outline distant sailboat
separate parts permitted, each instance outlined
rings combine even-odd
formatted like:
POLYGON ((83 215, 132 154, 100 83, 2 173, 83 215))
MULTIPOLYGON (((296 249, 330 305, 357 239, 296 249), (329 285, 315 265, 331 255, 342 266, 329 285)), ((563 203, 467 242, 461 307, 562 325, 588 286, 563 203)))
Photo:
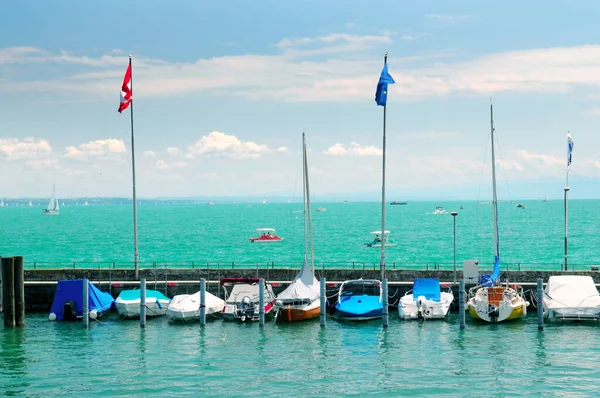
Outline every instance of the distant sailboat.
POLYGON ((545 198, 541 201, 544 202, 548 202, 548 196, 549 195, 545 194, 545 198))
POLYGON ((29 201, 28 206, 31 207, 33 206, 31 201, 29 201))
POLYGON ((2 200, 0 200, 0 207, 5 207, 4 201, 2 200))
POLYGON ((49 201, 47 208, 42 211, 42 214, 49 215, 58 215, 59 213, 59 206, 58 202, 55 197, 55 187, 53 183, 53 187, 52 194, 49 201))
POLYGON ((89 203, 86 201, 85 201, 83 206, 89 206, 89 203))

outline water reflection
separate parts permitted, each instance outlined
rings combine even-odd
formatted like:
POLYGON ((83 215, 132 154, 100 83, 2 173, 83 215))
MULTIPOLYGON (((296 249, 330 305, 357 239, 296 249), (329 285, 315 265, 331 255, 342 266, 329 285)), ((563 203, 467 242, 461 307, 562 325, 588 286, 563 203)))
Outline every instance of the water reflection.
POLYGON ((25 349, 26 337, 26 332, 24 328, 12 329, 6 328, 1 332, 1 345, 2 349, 0 353, 0 376, 0 391, 3 391, 6 396, 22 396, 26 390, 30 383, 26 382, 28 373, 28 367, 29 363, 25 349))

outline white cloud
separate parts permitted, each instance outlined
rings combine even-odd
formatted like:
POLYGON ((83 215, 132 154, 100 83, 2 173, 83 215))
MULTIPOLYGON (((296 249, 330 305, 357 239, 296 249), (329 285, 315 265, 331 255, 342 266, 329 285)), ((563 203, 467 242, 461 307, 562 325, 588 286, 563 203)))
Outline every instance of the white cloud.
POLYGON ((471 19, 470 15, 437 14, 425 14, 425 18, 431 20, 435 21, 441 24, 448 25, 458 25, 471 19))
POLYGON ((212 157, 250 158, 254 159, 258 158, 263 154, 271 151, 266 145, 260 144, 250 141, 241 141, 236 136, 227 134, 220 132, 214 131, 209 134, 202 137, 188 148, 191 154, 195 156, 202 155, 212 157))
POLYGON ((77 147, 73 146, 68 146, 64 155, 65 158, 83 161, 87 161, 93 158, 104 158, 113 155, 118 155, 127 151, 123 140, 119 139, 105 139, 103 140, 97 140, 82 144, 77 147))
POLYGON ((541 165, 554 166, 566 166, 566 158, 559 158, 555 156, 536 153, 527 151, 527 150, 517 150, 517 155, 522 159, 536 163, 541 165))
POLYGON ((383 152, 381 149, 371 145, 363 146, 355 142, 353 142, 347 147, 340 143, 337 143, 329 148, 325 151, 323 151, 324 154, 338 156, 348 155, 367 156, 382 156, 383 152))
POLYGON ((0 156, 4 157, 6 160, 11 161, 37 158, 41 156, 46 156, 52 152, 52 149, 48 141, 43 139, 29 138, 22 139, 12 138, 0 139, 0 156))
POLYGON ((172 170, 184 168, 188 167, 189 165, 188 163, 179 161, 171 163, 168 163, 162 160, 158 160, 155 164, 155 168, 159 170, 172 170))
POLYGON ((181 150, 177 147, 168 147, 167 150, 167 152, 169 155, 176 156, 181 154, 181 150))
POLYGON ((277 150, 277 152, 283 153, 288 152, 288 148, 286 147, 278 147, 277 150))
POLYGON ((169 169, 169 165, 164 161, 162 160, 158 160, 155 165, 155 168, 159 170, 167 170, 169 169))
POLYGON ((143 153, 143 156, 148 157, 154 157, 156 156, 155 152, 151 150, 148 150, 143 153))

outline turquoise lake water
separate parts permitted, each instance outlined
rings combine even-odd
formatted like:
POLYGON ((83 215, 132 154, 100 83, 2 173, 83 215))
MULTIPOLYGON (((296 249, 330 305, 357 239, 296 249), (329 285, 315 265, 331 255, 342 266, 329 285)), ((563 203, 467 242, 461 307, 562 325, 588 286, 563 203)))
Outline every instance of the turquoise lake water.
MULTIPOLYGON (((167 263, 196 264, 216 263, 244 265, 273 263, 277 266, 299 266, 303 255, 302 203, 244 204, 218 204, 214 206, 198 205, 139 205, 139 253, 142 266, 167 263), (255 228, 273 227, 285 241, 271 244, 252 244, 248 239, 257 235, 255 228)), ((133 259, 132 208, 124 205, 90 206, 63 206, 60 216, 42 216, 40 208, 16 207, 0 208, 0 256, 23 255, 29 267, 35 262, 38 267, 57 265, 72 266, 72 262, 118 263, 131 266, 133 259)), ((386 228, 399 246, 386 249, 386 262, 408 267, 424 267, 424 263, 441 263, 450 268, 453 261, 453 218, 450 214, 432 215, 437 203, 449 211, 459 211, 456 221, 457 261, 476 259, 491 266, 493 262, 493 229, 491 205, 473 202, 411 202, 407 205, 387 206, 386 228)), ((548 202, 525 201, 527 209, 516 208, 515 203, 499 202, 501 258, 503 263, 510 266, 520 263, 526 269, 559 269, 563 262, 564 228, 563 201, 552 200, 548 202)), ((379 263, 380 249, 363 247, 370 238, 369 232, 381 229, 381 205, 377 203, 350 203, 313 203, 315 257, 318 266, 347 267, 353 262, 379 263), (314 211, 318 207, 327 207, 325 212, 314 211)), ((581 269, 589 269, 589 265, 600 263, 597 247, 597 234, 600 223, 599 200, 570 200, 569 205, 569 263, 581 269)))
POLYGON ((139 321, 120 321, 116 315, 100 323, 92 322, 88 331, 79 323, 49 322, 45 314, 28 315, 26 327, 22 330, 0 329, 0 389, 6 396, 182 396, 186 395, 233 396, 336 396, 372 394, 384 396, 538 396, 596 396, 600 369, 598 365, 600 329, 595 325, 546 325, 544 332, 538 332, 534 315, 522 321, 495 325, 475 323, 467 318, 467 329, 459 331, 456 315, 445 321, 407 322, 391 316, 389 329, 384 330, 378 321, 362 324, 347 324, 329 320, 324 330, 317 322, 286 324, 267 323, 262 331, 257 324, 230 323, 219 320, 208 323, 203 331, 198 324, 170 324, 165 318, 149 319, 146 330, 140 330, 139 321))
MULTIPOLYGON (((185 396, 201 394, 211 396, 341 396, 358 394, 428 396, 596 396, 600 370, 598 365, 600 328, 597 324, 547 324, 543 332, 538 332, 535 313, 530 313, 526 319, 498 325, 476 323, 467 316, 467 330, 459 331, 456 313, 443 322, 401 322, 393 309, 388 329, 383 329, 379 321, 357 324, 341 323, 330 319, 323 330, 317 322, 290 324, 267 323, 262 329, 256 324, 239 324, 213 320, 202 330, 198 324, 173 325, 164 318, 149 319, 146 330, 141 330, 138 321, 120 321, 115 313, 84 330, 81 323, 49 322, 46 314, 28 313, 24 329, 0 329, 0 395, 37 397, 58 396, 185 396)), ((253 263, 274 261, 276 265, 297 266, 302 258, 302 216, 299 203, 263 205, 151 205, 139 207, 140 259, 147 264, 164 261, 253 263), (285 241, 261 246, 248 241, 257 227, 274 227, 285 241)), ((64 207, 59 217, 42 216, 37 208, 0 208, 0 255, 23 255, 29 267, 34 262, 55 263, 36 266, 68 265, 74 262, 132 262, 131 207, 115 206, 64 207)), ((525 210, 517 209, 514 203, 500 203, 501 249, 504 262, 523 263, 539 269, 558 269, 563 259, 563 210, 562 201, 530 202, 525 210)), ((316 203, 328 209, 313 214, 316 259, 330 266, 348 266, 349 262, 379 262, 379 250, 363 247, 370 231, 380 229, 380 203, 316 203)), ((453 263, 452 215, 432 215, 436 202, 389 206, 387 224, 399 246, 387 249, 387 259, 402 264, 432 262, 453 263)), ((472 202, 438 203, 449 211, 457 210, 457 260, 473 258, 491 262, 493 247, 491 206, 472 202)), ((596 234, 600 216, 595 211, 600 201, 570 201, 570 259, 582 269, 597 262, 596 234)))

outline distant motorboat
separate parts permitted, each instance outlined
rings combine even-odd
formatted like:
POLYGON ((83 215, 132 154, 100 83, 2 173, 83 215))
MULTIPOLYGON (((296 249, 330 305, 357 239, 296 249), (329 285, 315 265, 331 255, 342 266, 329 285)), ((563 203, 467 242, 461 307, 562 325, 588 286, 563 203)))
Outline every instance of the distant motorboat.
POLYGON ((435 211, 431 214, 447 214, 446 210, 443 209, 443 207, 436 205, 435 211))
POLYGON ((393 201, 389 203, 391 204, 389 205, 406 205, 407 203, 408 202, 393 201))
POLYGON ((526 206, 522 204, 518 203, 516 206, 517 208, 526 209, 526 206))
POLYGON ((275 229, 271 228, 258 228, 257 231, 261 235, 258 237, 254 238, 250 238, 250 242, 257 243, 269 243, 274 242, 283 241, 284 239, 276 235, 275 234, 275 229))
POLYGON ((320 207, 316 209, 316 211, 321 212, 325 212, 326 210, 326 208, 324 207, 320 207))
POLYGON ((386 230, 383 234, 379 231, 374 231, 370 232, 370 235, 375 235, 372 241, 366 242, 363 244, 367 247, 381 247, 382 243, 382 239, 383 240, 385 247, 390 247, 397 246, 397 243, 389 241, 390 230, 386 230))

